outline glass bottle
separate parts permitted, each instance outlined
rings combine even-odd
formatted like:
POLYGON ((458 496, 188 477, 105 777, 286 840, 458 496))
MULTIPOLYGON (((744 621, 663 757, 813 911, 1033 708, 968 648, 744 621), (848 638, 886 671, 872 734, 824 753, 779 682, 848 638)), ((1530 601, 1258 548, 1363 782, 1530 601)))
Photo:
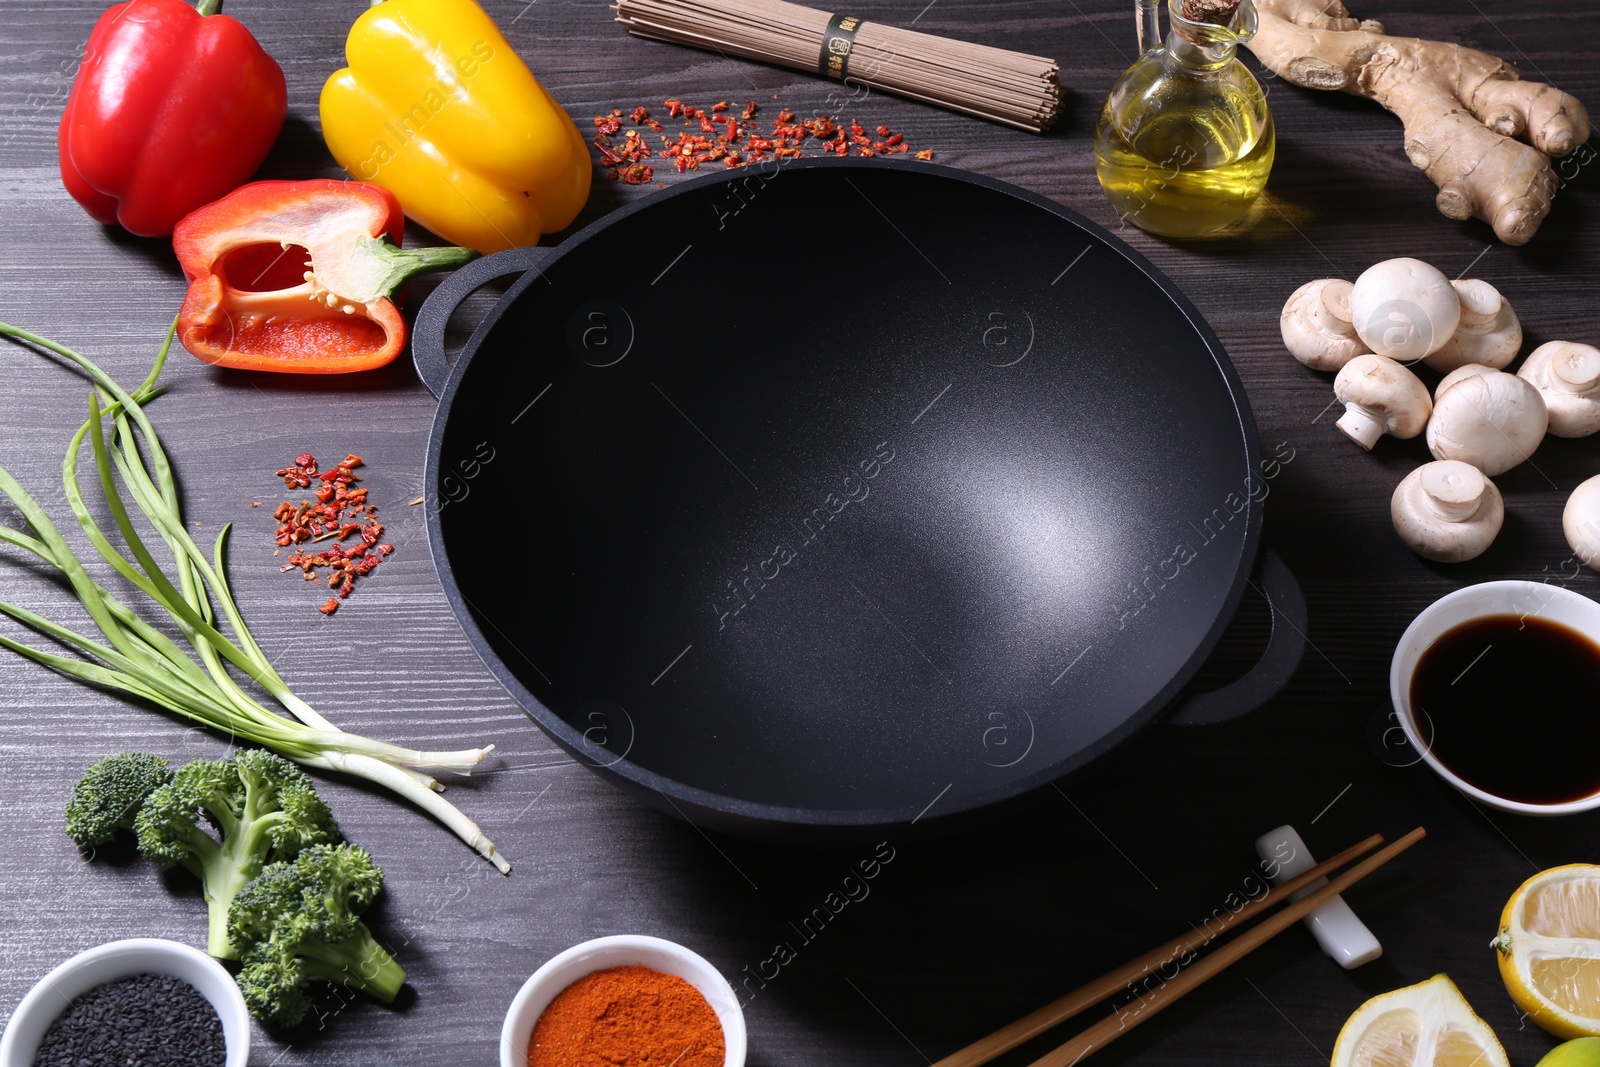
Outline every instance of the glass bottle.
POLYGON ((1235 9, 1217 0, 1169 0, 1170 30, 1162 43, 1158 0, 1138 0, 1140 57, 1121 75, 1108 96, 1095 133, 1096 175, 1121 218, 1155 234, 1183 238, 1213 234, 1244 217, 1266 184, 1275 154, 1275 134, 1264 90, 1236 55, 1238 45, 1253 37, 1258 21, 1252 0, 1241 0, 1235 9), (1201 21, 1200 14, 1213 14, 1220 22, 1201 21))

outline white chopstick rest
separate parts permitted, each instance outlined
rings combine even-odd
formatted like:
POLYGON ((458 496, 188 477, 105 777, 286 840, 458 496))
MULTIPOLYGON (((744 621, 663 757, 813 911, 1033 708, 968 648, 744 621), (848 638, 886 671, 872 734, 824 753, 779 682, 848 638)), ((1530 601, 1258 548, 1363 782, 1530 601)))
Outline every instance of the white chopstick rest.
MULTIPOLYGON (((1340 896, 1336 896, 1302 920, 1327 955, 1346 969, 1353 969, 1382 956, 1382 945, 1340 896)), ((1280 884, 1312 868, 1317 863, 1293 827, 1284 825, 1258 838, 1254 846, 1269 879, 1275 884, 1280 884)), ((1307 886, 1289 899, 1298 900, 1328 881, 1323 878, 1307 886)))

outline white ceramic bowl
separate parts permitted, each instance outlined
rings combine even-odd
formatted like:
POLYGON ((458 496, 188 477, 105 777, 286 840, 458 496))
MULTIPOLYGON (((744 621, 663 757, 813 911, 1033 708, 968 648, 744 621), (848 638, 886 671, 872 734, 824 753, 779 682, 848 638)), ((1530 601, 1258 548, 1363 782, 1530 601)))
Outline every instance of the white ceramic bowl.
MULTIPOLYGON (((1530 581, 1495 581, 1468 586, 1440 598, 1418 615, 1402 635, 1391 662, 1390 685, 1393 705, 1409 743, 1438 775, 1468 796, 1499 809, 1520 814, 1546 816, 1570 814, 1600 808, 1600 793, 1568 802, 1534 805, 1496 796, 1458 777, 1434 755, 1417 724, 1410 700, 1412 678, 1422 653, 1446 632, 1462 624, 1488 616, 1513 615, 1538 618, 1568 627, 1600 645, 1600 603, 1561 587, 1530 581)), ((1520 714, 1519 709, 1508 709, 1508 717, 1520 714)))
POLYGON ((250 1031, 246 1005, 233 978, 218 962, 201 951, 181 943, 160 939, 129 939, 104 944, 85 951, 60 964, 33 987, 12 1014, 0 1042, 0 1067, 31 1067, 39 1044, 52 1023, 74 998, 103 983, 139 974, 168 975, 186 981, 211 1003, 221 1020, 226 1046, 226 1067, 245 1067, 249 1055, 250 1031))
POLYGON ((588 941, 561 952, 535 971, 512 1001, 503 1025, 500 1047, 500 1067, 527 1067, 529 1042, 537 1019, 560 992, 586 974, 613 967, 639 965, 685 979, 707 999, 722 1027, 725 1044, 725 1067, 745 1067, 747 1036, 742 1010, 732 987, 717 969, 696 953, 667 940, 643 935, 616 935, 588 941))

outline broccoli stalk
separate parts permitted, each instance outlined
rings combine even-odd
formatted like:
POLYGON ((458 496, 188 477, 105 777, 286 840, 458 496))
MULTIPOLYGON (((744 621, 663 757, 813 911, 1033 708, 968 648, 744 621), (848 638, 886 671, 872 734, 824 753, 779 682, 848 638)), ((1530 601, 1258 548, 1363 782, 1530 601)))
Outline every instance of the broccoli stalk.
POLYGON ((91 847, 109 841, 118 830, 132 830, 137 814, 149 795, 172 780, 173 773, 165 759, 151 754, 127 752, 102 758, 90 766, 76 786, 66 810, 66 832, 80 847, 91 847))
POLYGON ((228 937, 228 912, 237 894, 269 863, 293 858, 306 846, 337 841, 339 832, 330 812, 317 795, 308 776, 286 760, 265 750, 248 750, 227 761, 194 760, 179 770, 170 783, 151 792, 135 820, 141 854, 168 865, 179 864, 201 879, 209 913, 208 953, 229 960, 240 955, 228 937), (202 815, 217 829, 220 839, 211 835, 199 823, 202 815))
POLYGON ((365 924, 360 924, 356 933, 336 942, 326 942, 310 939, 298 941, 296 948, 304 960, 304 974, 306 978, 346 984, 363 991, 386 1003, 393 1003, 405 982, 406 972, 375 939, 365 924))
POLYGON ((237 980, 247 1004, 258 1018, 277 1027, 293 1026, 302 1020, 311 1006, 308 982, 322 980, 361 990, 385 1002, 393 1002, 406 979, 404 970, 375 939, 359 917, 381 890, 383 875, 366 851, 354 845, 318 845, 305 848, 293 862, 271 863, 235 897, 229 916, 228 935, 242 953, 243 966, 237 980))

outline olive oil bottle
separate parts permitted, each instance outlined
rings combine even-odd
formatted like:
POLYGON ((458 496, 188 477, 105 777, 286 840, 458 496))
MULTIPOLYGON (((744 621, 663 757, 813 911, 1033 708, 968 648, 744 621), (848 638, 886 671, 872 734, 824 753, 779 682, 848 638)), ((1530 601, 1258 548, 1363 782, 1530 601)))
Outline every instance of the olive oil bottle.
POLYGON ((1159 0, 1139 0, 1141 56, 1116 82, 1102 110, 1095 136, 1096 171, 1102 187, 1123 219, 1152 233, 1177 238, 1199 237, 1222 231, 1245 216, 1265 186, 1274 160, 1275 136, 1265 92, 1236 55, 1238 45, 1253 36, 1257 19, 1251 0, 1169 0, 1171 28, 1162 44, 1159 34, 1159 0))

